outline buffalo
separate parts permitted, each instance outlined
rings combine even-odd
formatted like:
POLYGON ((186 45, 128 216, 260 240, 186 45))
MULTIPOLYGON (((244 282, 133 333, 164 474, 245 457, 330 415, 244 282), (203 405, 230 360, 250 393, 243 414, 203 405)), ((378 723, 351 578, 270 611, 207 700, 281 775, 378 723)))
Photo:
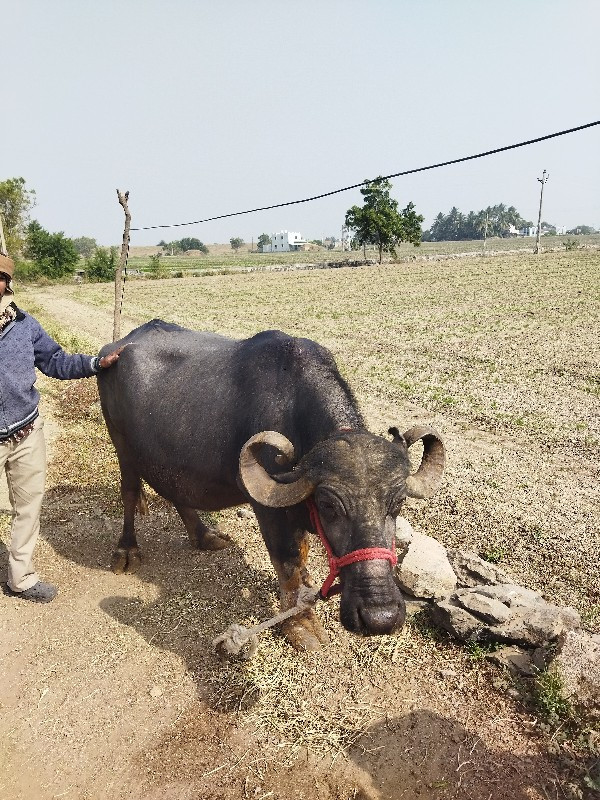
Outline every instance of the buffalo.
MULTIPOLYGON (((97 375, 103 414, 119 460, 124 518, 123 531, 112 559, 112 570, 135 572, 142 562, 133 527, 136 507, 143 511, 142 479, 176 507, 194 547, 214 551, 229 545, 223 533, 202 523, 196 510, 209 512, 249 503, 255 513, 279 582, 282 610, 295 606, 301 586, 312 586, 306 567, 309 535, 320 528, 331 554, 339 561, 340 621, 350 631, 364 635, 390 633, 403 625, 406 607, 393 575, 395 520, 406 497, 429 498, 439 486, 444 468, 444 447, 439 434, 427 427, 410 428, 403 436, 396 427, 389 428, 390 439, 370 434, 351 390, 341 375, 329 350, 309 339, 292 337, 279 331, 265 331, 243 340, 189 330, 157 319, 140 326, 123 339, 102 349, 101 354, 125 345, 117 364, 97 375), (408 448, 417 441, 423 442, 423 457, 417 471, 410 475, 408 448)), ((282 623, 284 634, 299 649, 317 649, 327 638, 312 608, 282 623)))

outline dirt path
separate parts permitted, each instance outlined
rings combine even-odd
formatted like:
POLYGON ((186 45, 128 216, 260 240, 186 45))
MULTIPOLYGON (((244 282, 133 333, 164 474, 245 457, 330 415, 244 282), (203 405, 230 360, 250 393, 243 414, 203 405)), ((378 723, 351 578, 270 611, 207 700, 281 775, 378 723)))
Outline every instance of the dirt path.
MULTIPOLYGON (((332 642, 317 654, 296 654, 276 635, 266 635, 253 662, 219 662, 210 641, 231 622, 266 618, 273 605, 275 582, 254 520, 231 512, 222 515, 220 526, 233 537, 232 549, 218 553, 191 552, 176 514, 157 498, 152 502, 152 514, 139 525, 145 560, 140 574, 117 576, 107 569, 121 521, 104 504, 100 483, 75 480, 50 486, 43 516, 43 537, 35 554, 39 573, 60 585, 60 594, 53 603, 43 607, 6 597, 0 598, 0 702, 3 724, 0 734, 0 800, 170 800, 307 799, 340 800, 389 800, 419 798, 490 800, 543 800, 567 796, 568 770, 550 754, 537 718, 529 713, 519 689, 505 676, 434 633, 416 617, 400 636, 358 641, 339 626, 334 605, 318 610, 332 642)), ((109 339, 112 322, 105 313, 40 290, 30 298, 64 324, 99 344, 109 339)), ((77 447, 77 438, 65 440, 58 427, 52 457, 60 458, 63 447, 77 447)), ((324 566, 317 552, 310 568, 319 575, 324 566)), ((8 519, 2 516, 2 541, 8 542, 8 519)), ((0 542, 0 568, 5 569, 6 551, 0 542)))

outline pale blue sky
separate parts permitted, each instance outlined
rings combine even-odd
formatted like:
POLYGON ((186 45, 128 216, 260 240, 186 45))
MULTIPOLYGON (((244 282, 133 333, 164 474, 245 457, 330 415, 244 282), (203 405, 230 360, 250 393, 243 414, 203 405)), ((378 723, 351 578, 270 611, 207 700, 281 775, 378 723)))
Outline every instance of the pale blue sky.
MULTIPOLYGON (((0 179, 22 175, 38 195, 33 215, 50 231, 62 230, 69 236, 90 235, 103 244, 120 243, 122 216, 115 189, 129 189, 134 226, 181 222, 307 197, 375 177, 491 149, 600 119, 600 2, 596 0, 411 0, 302 0, 208 1, 198 0, 1 0, 3 124, 0 179)), ((412 200, 428 226, 436 214, 455 205, 465 212, 501 202, 515 205, 524 217, 536 220, 542 169, 551 173, 544 195, 544 219, 557 225, 600 224, 600 126, 532 147, 393 181, 393 194, 403 206, 412 200)), ((361 199, 357 190, 312 203, 200 225, 133 234, 132 244, 154 244, 160 240, 195 236, 208 243, 289 229, 311 238, 339 234, 346 209, 361 199)))

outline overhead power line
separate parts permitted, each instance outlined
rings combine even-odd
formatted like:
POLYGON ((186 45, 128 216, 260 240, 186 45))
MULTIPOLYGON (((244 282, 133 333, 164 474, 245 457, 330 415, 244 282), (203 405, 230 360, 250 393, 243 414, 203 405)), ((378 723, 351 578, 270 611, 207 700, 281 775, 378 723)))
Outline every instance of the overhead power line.
MULTIPOLYGON (((479 153, 426 166, 411 169, 383 176, 383 179, 395 178, 481 158, 530 145, 600 125, 600 120, 525 141, 479 153)), ((228 213, 188 222, 146 226, 137 228, 132 227, 130 231, 136 231, 178 227, 193 225, 263 211, 310 202, 364 186, 369 181, 362 182, 306 198, 235 212, 228 213)))

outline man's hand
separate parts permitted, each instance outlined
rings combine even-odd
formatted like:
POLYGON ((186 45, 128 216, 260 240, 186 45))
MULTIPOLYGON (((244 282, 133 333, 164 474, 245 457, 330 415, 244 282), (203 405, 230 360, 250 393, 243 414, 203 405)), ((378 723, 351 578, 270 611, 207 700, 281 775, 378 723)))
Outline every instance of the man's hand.
POLYGON ((113 365, 119 358, 121 352, 125 349, 126 345, 124 345, 116 350, 100 358, 98 362, 98 366, 102 369, 106 369, 113 365))

